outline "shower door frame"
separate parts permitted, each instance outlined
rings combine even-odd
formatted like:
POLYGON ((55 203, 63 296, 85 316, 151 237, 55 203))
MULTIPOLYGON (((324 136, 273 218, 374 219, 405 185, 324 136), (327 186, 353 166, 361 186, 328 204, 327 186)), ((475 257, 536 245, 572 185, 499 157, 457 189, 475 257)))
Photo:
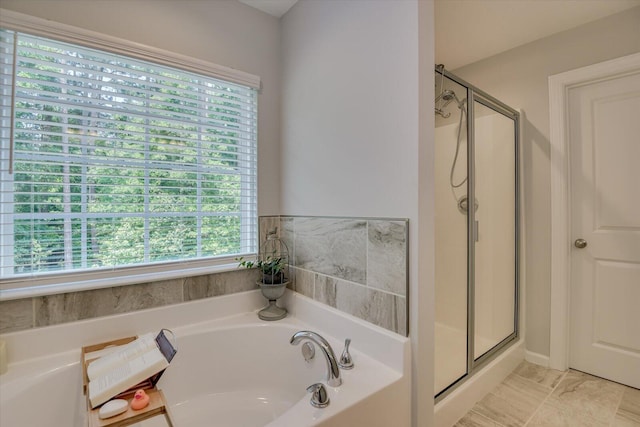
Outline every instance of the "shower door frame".
POLYGON ((467 198, 469 207, 473 206, 475 198, 475 149, 474 122, 475 118, 474 107, 476 102, 512 120, 514 125, 514 205, 515 224, 514 237, 514 254, 515 258, 514 279, 514 307, 513 332, 475 359, 475 238, 478 232, 475 219, 475 209, 467 209, 467 359, 466 374, 461 377, 436 394, 435 399, 436 403, 445 397, 495 358, 511 345, 517 341, 520 336, 520 244, 521 240, 520 149, 520 113, 502 102, 443 68, 436 67, 435 72, 466 88, 467 96, 467 176, 474 179, 467 179, 467 198))

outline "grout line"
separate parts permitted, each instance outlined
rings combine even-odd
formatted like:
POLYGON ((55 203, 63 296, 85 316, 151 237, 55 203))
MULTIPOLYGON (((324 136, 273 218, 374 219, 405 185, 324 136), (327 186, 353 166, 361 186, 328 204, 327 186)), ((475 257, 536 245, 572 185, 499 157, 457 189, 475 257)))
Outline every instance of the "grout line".
MULTIPOLYGON (((599 380, 603 381, 607 383, 619 385, 623 387, 627 387, 625 385, 596 375, 586 372, 575 369, 568 368, 568 371, 578 372, 578 373, 586 375, 590 377, 593 377, 599 380)), ((614 411, 610 420, 608 423, 609 426, 614 426, 615 422, 616 415, 618 414, 618 411, 624 397, 624 390, 623 390, 618 403, 615 411, 614 411)), ((589 417, 592 418, 594 417, 589 417)))
MULTIPOLYGON (((541 383, 529 378, 523 376, 519 374, 515 373, 515 369, 510 375, 515 375, 522 379, 531 384, 535 384, 537 386, 542 386, 551 390, 551 392, 556 388, 554 387, 548 387, 541 383)), ((563 371, 560 377, 564 376, 564 372, 563 371)), ((550 368, 546 368, 546 369, 551 370, 550 368)))
POLYGON ((365 220, 365 251, 364 274, 364 285, 368 288, 370 288, 369 281, 369 273, 368 275, 369 269, 369 220, 365 220))
MULTIPOLYGON (((527 426, 540 410, 551 396, 555 390, 560 384, 569 371, 567 370, 561 374, 555 386, 550 388, 552 389, 547 393, 547 395, 529 417, 524 423, 523 427, 527 426)), ((528 381, 541 385, 543 385, 528 378, 523 377, 522 375, 516 374, 520 377, 528 381)), ((548 371, 552 371, 556 369, 545 368, 548 371)))
MULTIPOLYGON (((555 386, 550 389, 546 396, 523 425, 523 427, 529 426, 531 422, 540 411, 543 406, 548 402, 555 391, 566 378, 568 374, 572 370, 568 369, 567 371, 562 372, 555 386)), ((614 426, 616 417, 617 416, 625 394, 625 390, 623 390, 618 402, 616 409, 611 418, 606 425, 610 426, 614 426)), ((485 418, 496 424, 498 426, 503 427, 503 425, 498 421, 494 419, 476 411, 474 408, 470 409, 463 417, 463 418, 473 412, 474 414, 485 418)), ((541 385, 541 384, 537 382, 516 373, 515 374, 515 369, 510 375, 516 374, 515 375, 529 383, 541 385)), ((565 405, 562 405, 557 409, 562 410, 568 410, 572 412, 574 411, 565 405)), ((547 368, 547 371, 553 371, 555 370, 547 368)), ((492 391, 487 394, 493 394, 493 389, 492 391)), ((593 419, 591 416, 587 418, 593 419)), ((603 379, 604 380, 610 382, 609 380, 603 379)))
POLYGON ((611 419, 609 424, 610 426, 614 426, 616 418, 620 409, 620 407, 624 398, 626 392, 627 391, 623 389, 618 403, 611 419))
POLYGON ((294 267, 300 270, 305 271, 310 273, 319 275, 320 276, 324 276, 334 280, 342 282, 362 288, 394 296, 401 298, 406 298, 406 295, 403 295, 392 292, 386 290, 368 286, 364 284, 334 276, 324 273, 318 272, 314 270, 311 270, 299 267, 294 267))
POLYGON ((488 417, 476 411, 472 408, 469 412, 469 413, 473 412, 477 415, 486 419, 490 421, 496 425, 496 427, 506 427, 498 421, 497 421, 490 417, 488 417))
MULTIPOLYGON (((551 388, 551 389, 547 395, 527 420, 524 425, 524 427, 526 427, 549 399, 552 395, 553 393, 556 389, 562 382, 566 376, 569 371, 568 370, 564 372, 563 372, 561 376, 559 378, 555 386, 551 388)), ((551 370, 552 369, 546 368, 547 370, 551 370)))

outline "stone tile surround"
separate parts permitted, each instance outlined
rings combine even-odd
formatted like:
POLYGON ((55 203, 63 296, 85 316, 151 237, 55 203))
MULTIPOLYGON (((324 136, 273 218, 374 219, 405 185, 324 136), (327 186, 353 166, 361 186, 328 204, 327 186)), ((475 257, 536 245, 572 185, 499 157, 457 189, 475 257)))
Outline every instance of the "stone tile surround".
POLYGON ((291 289, 313 299, 397 333, 407 336, 407 275, 408 221, 403 219, 381 219, 284 216, 260 217, 260 227, 262 239, 266 235, 266 231, 278 227, 279 236, 288 247, 291 266, 291 289))
POLYGON ((36 327, 40 327, 129 312, 199 299, 256 289, 255 282, 258 277, 256 270, 239 270, 213 274, 107 288, 0 302, 0 333, 7 333, 36 327))
MULTIPOLYGON (((272 216, 260 218, 260 242, 264 241, 267 231, 277 226, 280 236, 289 248, 291 264, 291 289, 311 298, 402 335, 407 335, 407 268, 408 220, 272 216)), ((255 289, 255 282, 259 276, 256 270, 241 270, 168 280, 0 302, 0 334, 33 328, 128 312, 255 289)))

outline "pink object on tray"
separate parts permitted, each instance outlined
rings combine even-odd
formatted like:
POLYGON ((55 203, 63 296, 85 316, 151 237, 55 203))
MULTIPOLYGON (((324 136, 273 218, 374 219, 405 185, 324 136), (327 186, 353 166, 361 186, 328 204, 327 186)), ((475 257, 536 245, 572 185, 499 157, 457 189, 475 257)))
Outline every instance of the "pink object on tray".
POLYGON ((130 405, 133 410, 139 410, 144 408, 149 405, 150 399, 148 395, 146 394, 144 390, 141 389, 136 391, 130 405))

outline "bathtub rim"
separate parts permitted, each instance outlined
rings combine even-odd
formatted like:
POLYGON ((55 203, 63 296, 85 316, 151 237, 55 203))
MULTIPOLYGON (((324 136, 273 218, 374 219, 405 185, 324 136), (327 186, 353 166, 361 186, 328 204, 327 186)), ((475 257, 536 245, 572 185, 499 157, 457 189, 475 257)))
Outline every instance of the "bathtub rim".
MULTIPOLYGON (((207 327, 208 323, 233 322, 234 317, 250 313, 255 313, 264 307, 265 301, 259 289, 131 312, 0 334, 0 339, 6 342, 9 371, 12 364, 68 352, 77 352, 79 358, 81 346, 140 334, 165 328, 186 328, 207 327)), ((311 327, 318 324, 318 329, 338 339, 351 338, 353 347, 410 378, 410 339, 318 302, 288 289, 280 303, 288 308, 291 317, 311 327)), ((260 321, 266 326, 279 323, 260 321)), ((333 350, 340 354, 343 348, 339 346, 333 350)))
MULTIPOLYGON (((246 292, 111 316, 86 320, 0 335, 0 339, 6 340, 10 349, 9 372, 2 377, 3 385, 11 387, 11 383, 34 374, 27 369, 34 364, 39 365, 44 373, 51 372, 62 367, 73 370, 79 364, 80 347, 87 344, 124 336, 128 334, 137 335, 163 327, 174 328, 181 335, 204 333, 210 330, 232 327, 238 322, 266 328, 279 323, 260 321, 255 313, 266 304, 259 290, 246 292)), ((329 340, 337 355, 342 351, 340 340, 348 337, 353 339, 352 350, 356 356, 360 352, 389 369, 385 379, 375 380, 374 396, 388 387, 393 387, 393 397, 401 403, 391 411, 406 422, 410 419, 410 392, 411 388, 410 361, 410 343, 409 339, 354 317, 298 294, 289 291, 282 302, 292 313, 281 326, 306 328, 320 332, 329 340)), ((329 394, 335 394, 334 411, 318 414, 314 414, 306 396, 296 404, 287 419, 294 419, 304 423, 312 421, 312 425, 321 424, 340 415, 363 402, 366 397, 358 393, 345 395, 349 384, 356 390, 366 389, 377 375, 369 374, 354 383, 346 381, 342 388, 329 388, 329 394), (343 396, 346 400, 337 399, 339 393, 343 396)), ((283 427, 288 424, 276 420, 270 425, 283 427)), ((345 377, 354 374, 355 372, 345 372, 345 377)))

